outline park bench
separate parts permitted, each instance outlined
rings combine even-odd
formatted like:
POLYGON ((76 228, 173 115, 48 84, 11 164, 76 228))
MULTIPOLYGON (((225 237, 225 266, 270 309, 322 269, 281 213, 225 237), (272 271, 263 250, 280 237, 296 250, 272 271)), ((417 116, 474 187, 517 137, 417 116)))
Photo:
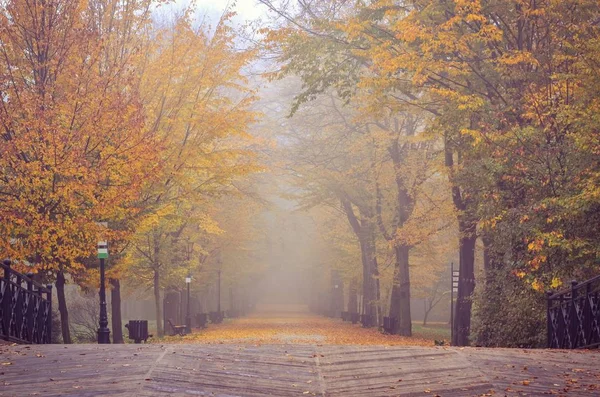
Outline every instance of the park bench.
POLYGON ((341 317, 343 321, 349 321, 350 319, 350 313, 346 311, 342 311, 341 313, 341 317))
POLYGON ((351 312, 353 313, 350 313, 350 321, 354 324, 358 323, 360 320, 360 314, 355 312, 351 312))
POLYGON ((170 318, 167 321, 173 332, 172 336, 176 335, 183 336, 186 334, 186 325, 175 325, 170 318))
POLYGON ((129 333, 128 338, 132 340, 136 343, 141 343, 141 341, 146 342, 149 337, 152 337, 152 335, 148 333, 148 320, 131 320, 124 326, 128 329, 129 333))
POLYGON ((396 317, 383 317, 383 331, 388 334, 395 334, 396 332, 397 325, 397 321, 396 317))
POLYGON ((203 328, 207 326, 208 321, 208 317, 207 313, 197 313, 195 317, 196 319, 197 326, 200 328, 203 328))

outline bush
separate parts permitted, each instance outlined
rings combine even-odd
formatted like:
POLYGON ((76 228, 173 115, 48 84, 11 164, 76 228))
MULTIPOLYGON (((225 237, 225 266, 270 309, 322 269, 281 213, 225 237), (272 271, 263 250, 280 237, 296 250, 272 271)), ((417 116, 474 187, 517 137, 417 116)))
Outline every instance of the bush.
POLYGON ((70 324, 73 335, 72 335, 74 343, 93 343, 97 341, 97 332, 99 320, 99 298, 97 294, 91 292, 86 294, 82 294, 72 301, 69 307, 69 314, 70 324))
POLYGON ((474 343, 479 346, 496 347, 546 347, 546 303, 544 294, 536 291, 516 276, 508 269, 501 269, 490 275, 487 282, 480 283, 474 294, 472 337, 474 343))

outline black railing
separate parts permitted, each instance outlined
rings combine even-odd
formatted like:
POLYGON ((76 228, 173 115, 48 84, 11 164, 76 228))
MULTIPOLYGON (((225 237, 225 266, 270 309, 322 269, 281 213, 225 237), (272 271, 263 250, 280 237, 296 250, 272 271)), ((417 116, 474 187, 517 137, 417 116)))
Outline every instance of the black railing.
POLYGON ((600 346, 600 275, 580 284, 573 280, 571 288, 555 293, 547 293, 547 344, 549 348, 573 349, 578 348, 590 348, 600 346))
POLYGON ((3 276, 0 280, 0 338, 17 343, 40 344, 51 343, 52 285, 44 286, 32 280, 32 274, 24 275, 13 270, 9 260, 5 260, 0 265, 4 272, 3 276))

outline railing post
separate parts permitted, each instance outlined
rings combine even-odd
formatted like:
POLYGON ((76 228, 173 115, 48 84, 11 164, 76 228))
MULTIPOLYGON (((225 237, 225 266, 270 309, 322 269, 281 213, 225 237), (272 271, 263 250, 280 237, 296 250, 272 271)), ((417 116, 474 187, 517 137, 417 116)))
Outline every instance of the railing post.
POLYGON ((582 316, 582 328, 584 340, 582 346, 590 344, 593 335, 592 330, 592 311, 590 299, 591 295, 591 283, 587 283, 586 288, 583 311, 582 316), (589 330, 589 332, 585 331, 589 330))
POLYGON ((552 296, 552 292, 547 290, 546 294, 547 306, 547 348, 553 348, 552 343, 553 339, 552 336, 554 332, 553 327, 551 316, 552 302, 550 298, 552 296))
POLYGON ((576 286, 578 284, 576 280, 571 280, 571 297, 569 315, 569 328, 567 332, 569 332, 569 337, 571 344, 570 348, 573 349, 577 347, 577 329, 578 325, 577 323, 579 320, 577 314, 576 306, 577 292, 576 286))
POLYGON ((568 325, 567 321, 568 311, 564 311, 565 303, 565 295, 561 293, 559 296, 558 303, 559 310, 557 312, 557 321, 558 325, 556 330, 556 334, 558 343, 556 348, 563 349, 567 348, 565 342, 568 336, 568 325), (564 336, 567 335, 567 337, 564 336))
POLYGON ((52 343, 52 286, 53 285, 49 284, 46 286, 47 290, 48 311, 47 322, 47 334, 46 332, 47 338, 46 343, 52 343))
POLYGON ((10 322, 12 314, 11 306, 12 296, 12 291, 10 285, 11 261, 7 259, 3 261, 4 266, 5 265, 3 278, 4 286, 4 290, 2 298, 2 327, 5 334, 4 337, 5 340, 9 340, 10 330, 10 322))
POLYGON ((27 308, 27 312, 24 320, 26 324, 27 334, 27 339, 31 344, 33 341, 33 311, 35 302, 33 291, 33 273, 27 273, 27 292, 26 296, 27 308))
POLYGON ((14 287, 12 294, 14 294, 14 304, 15 305, 11 304, 12 317, 11 320, 14 331, 13 337, 23 340, 22 330, 23 322, 26 321, 25 314, 23 310, 23 299, 24 295, 23 288, 23 277, 21 273, 15 273, 16 277, 14 287))

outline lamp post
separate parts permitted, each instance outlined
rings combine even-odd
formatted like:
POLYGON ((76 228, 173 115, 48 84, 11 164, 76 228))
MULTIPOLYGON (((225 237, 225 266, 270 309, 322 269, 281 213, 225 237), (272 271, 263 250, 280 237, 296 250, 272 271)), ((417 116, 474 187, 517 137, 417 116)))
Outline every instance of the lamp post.
POLYGON ((190 305, 190 286, 192 278, 190 274, 188 274, 188 275, 185 279, 185 281, 187 285, 187 298, 186 319, 186 333, 190 334, 192 332, 191 327, 190 305))
POLYGON ((108 320, 106 304, 105 279, 105 261, 108 257, 108 246, 106 241, 100 241, 98 244, 98 257, 100 260, 100 287, 99 291, 100 303, 100 310, 98 336, 98 344, 110 344, 110 331, 108 327, 108 320))

